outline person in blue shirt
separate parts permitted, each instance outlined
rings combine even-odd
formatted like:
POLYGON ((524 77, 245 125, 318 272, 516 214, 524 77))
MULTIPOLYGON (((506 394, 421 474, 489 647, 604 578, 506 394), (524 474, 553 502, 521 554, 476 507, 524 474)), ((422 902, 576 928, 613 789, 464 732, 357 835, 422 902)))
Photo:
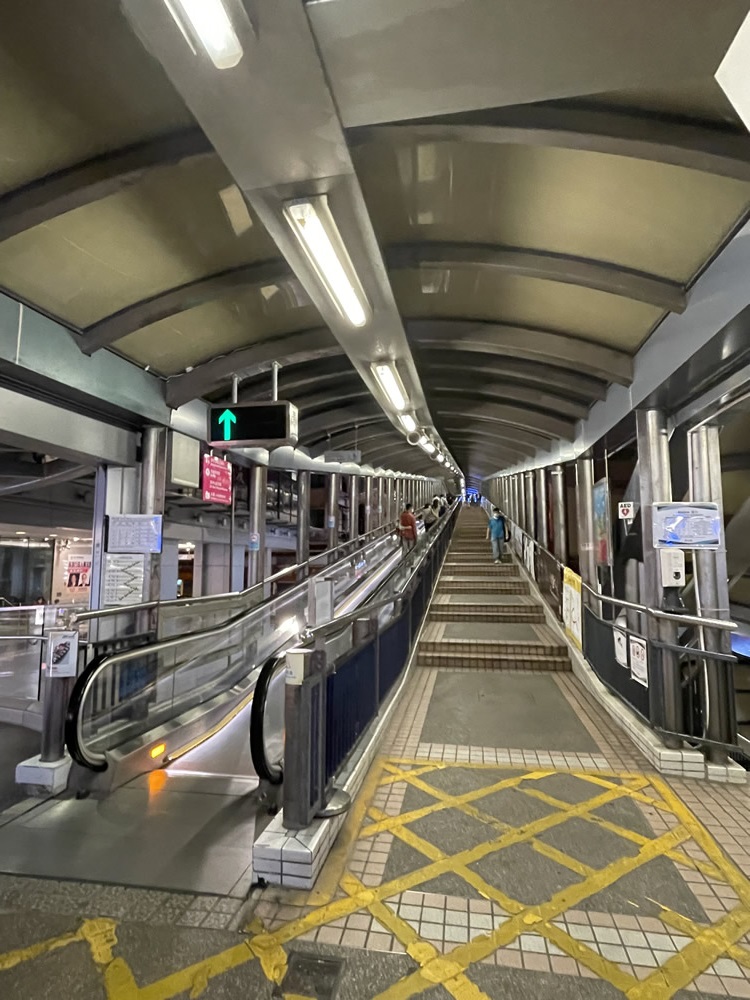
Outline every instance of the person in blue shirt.
POLYGON ((496 506, 493 509, 493 515, 488 524, 487 535, 487 539, 491 540, 492 550, 495 563, 499 563, 502 559, 504 544, 506 540, 506 525, 505 520, 500 510, 496 506))

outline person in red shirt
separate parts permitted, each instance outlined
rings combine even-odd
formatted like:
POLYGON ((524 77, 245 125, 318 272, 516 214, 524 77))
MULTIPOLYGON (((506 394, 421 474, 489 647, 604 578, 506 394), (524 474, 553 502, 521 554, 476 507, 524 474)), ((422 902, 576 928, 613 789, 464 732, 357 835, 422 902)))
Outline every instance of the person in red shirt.
POLYGON ((413 505, 407 502, 400 516, 399 523, 399 531, 402 544, 405 551, 409 551, 416 544, 417 538, 417 526, 416 519, 413 512, 413 505))

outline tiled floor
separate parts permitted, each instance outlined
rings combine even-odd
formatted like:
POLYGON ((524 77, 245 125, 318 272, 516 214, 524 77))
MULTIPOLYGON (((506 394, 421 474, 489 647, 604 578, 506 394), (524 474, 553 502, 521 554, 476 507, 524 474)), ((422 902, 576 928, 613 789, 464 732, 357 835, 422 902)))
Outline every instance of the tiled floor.
MULTIPOLYGON (((600 980, 602 989, 642 1000, 678 995, 750 997, 750 858, 745 832, 750 824, 750 797, 744 787, 663 781, 570 672, 548 673, 578 722, 581 747, 557 750, 553 725, 546 743, 535 748, 491 745, 470 725, 461 744, 424 741, 423 730, 435 707, 437 678, 450 673, 497 677, 497 671, 454 663, 453 667, 423 666, 413 674, 398 714, 383 744, 379 778, 360 830, 350 832, 352 847, 336 891, 322 909, 302 900, 281 919, 280 900, 267 892, 256 912, 271 934, 298 920, 301 941, 412 956, 418 968, 381 997, 417 995, 436 981, 453 997, 486 997, 471 978, 477 965, 491 965, 521 976, 522 994, 533 998, 537 974, 558 977, 560 996, 576 996, 581 979, 600 980), (511 851, 528 844, 534 849, 533 864, 511 851), (525 802, 507 800, 494 809, 489 803, 510 791, 525 802), (448 962, 456 980, 441 976, 438 961, 448 962), (525 815, 531 804, 560 814, 525 815), (545 782, 569 782, 556 793, 545 782)), ((443 623, 426 629, 428 642, 446 638, 443 623)), ((451 606, 452 595, 438 597, 442 611, 451 606)), ((514 674, 503 669, 502 678, 511 690, 514 674)))
MULTIPOLYGON (((572 1000, 750 997, 750 793, 745 786, 666 780, 658 775, 571 673, 517 671, 485 665, 426 666, 419 657, 377 759, 313 893, 255 890, 247 907, 233 900, 0 877, 0 906, 11 910, 16 940, 19 906, 35 911, 15 950, 0 954, 0 997, 10 976, 10 996, 25 981, 14 973, 37 956, 70 956, 67 969, 48 979, 52 996, 59 982, 78 981, 90 966, 101 972, 108 1000, 167 1000, 182 996, 282 998, 289 953, 300 951, 344 960, 356 1000, 399 1000, 423 994, 431 1000, 533 1000, 538 997, 572 1000), (149 966, 150 938, 171 925, 181 936, 149 966), (88 918, 66 931, 59 913, 88 918), (545 724, 532 732, 526 721, 546 712, 545 724), (118 920, 141 921, 141 937, 118 920), (84 941, 90 947, 90 958, 73 950, 84 941), (48 939, 39 943, 46 920, 51 919, 48 939)), ((477 559, 488 558, 481 533, 466 519, 456 532, 457 546, 477 559)), ((518 607, 540 599, 534 591, 518 607)))

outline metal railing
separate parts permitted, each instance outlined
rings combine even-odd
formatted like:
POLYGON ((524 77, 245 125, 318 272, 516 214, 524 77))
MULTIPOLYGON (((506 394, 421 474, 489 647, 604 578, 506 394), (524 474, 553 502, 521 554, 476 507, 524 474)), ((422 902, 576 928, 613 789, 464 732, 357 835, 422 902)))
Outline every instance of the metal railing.
POLYGON ((73 624, 78 625, 87 622, 92 625, 91 636, 95 644, 104 646, 129 632, 132 641, 156 637, 160 639, 202 631, 238 616, 274 596, 285 583, 294 586, 325 569, 353 552, 358 551, 379 538, 391 534, 395 529, 395 522, 382 525, 366 534, 314 555, 307 560, 284 568, 256 584, 242 591, 195 597, 148 601, 121 608, 109 608, 81 612, 74 617, 73 624))
MULTIPOLYGON (((725 634, 739 628, 735 621, 655 608, 602 593, 579 577, 582 592, 587 598, 581 609, 581 650, 597 676, 608 689, 633 710, 666 741, 690 742, 711 752, 718 748, 731 754, 740 751, 739 741, 733 744, 719 744, 706 737, 706 725, 696 682, 708 665, 714 663, 731 672, 736 661, 734 655, 703 648, 693 639, 689 645, 667 642, 648 634, 647 621, 672 623, 679 631, 688 628, 715 630, 725 634), (679 732, 666 726, 664 674, 674 670, 677 688, 682 697, 681 718, 687 723, 679 732), (642 664, 634 664, 634 649, 632 639, 637 648, 646 650, 645 685, 642 664), (640 622, 640 629, 635 629, 621 619, 622 612, 631 612, 640 622), (612 618, 604 617, 603 604, 612 609, 612 618), (632 680, 637 675, 642 679, 632 680)), ((563 620, 562 606, 563 576, 567 567, 523 528, 506 515, 506 519, 522 542, 521 551, 517 553, 529 571, 524 545, 533 547, 533 576, 559 620, 563 620), (559 578, 557 592, 560 600, 550 600, 544 588, 544 563, 554 565, 559 578)))
MULTIPOLYGON (((65 738, 72 757, 80 764, 92 770, 106 770, 109 754, 124 745, 144 738, 152 731, 222 696, 233 703, 252 687, 261 664, 296 637, 306 620, 310 588, 307 580, 225 622, 196 633, 177 636, 96 658, 78 678, 67 713, 65 738)), ((366 589, 365 575, 375 575, 398 557, 399 543, 394 533, 380 533, 363 547, 322 570, 321 575, 332 582, 335 606, 343 604, 354 591, 366 589)), ((164 746, 167 756, 172 747, 164 746)))
MULTIPOLYGON (((283 793, 284 825, 292 829, 305 828, 316 814, 327 815, 338 778, 402 677, 420 631, 455 525, 458 503, 454 505, 441 522, 406 555, 398 572, 388 579, 386 597, 377 597, 363 608, 305 632, 299 638, 299 646, 287 655, 303 658, 308 665, 300 684, 292 683, 286 698, 285 731, 294 737, 285 741, 283 769, 284 783, 283 793)), ((280 677, 284 662, 267 667, 280 677)), ((273 718, 280 717, 278 699, 273 718)), ((280 684, 277 699, 285 692, 280 684)))
POLYGON ((0 607, 0 701, 40 701, 43 696, 46 658, 45 654, 50 631, 67 627, 71 616, 79 610, 78 606, 51 605, 10 606, 0 607))

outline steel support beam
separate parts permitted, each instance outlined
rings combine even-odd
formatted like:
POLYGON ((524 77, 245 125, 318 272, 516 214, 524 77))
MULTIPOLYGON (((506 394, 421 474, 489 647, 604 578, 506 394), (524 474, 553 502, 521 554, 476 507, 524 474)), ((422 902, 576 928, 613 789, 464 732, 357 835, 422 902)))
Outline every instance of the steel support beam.
POLYGON ((442 417, 454 417, 459 414, 470 423, 476 420, 506 424, 535 432, 549 439, 571 439, 575 429, 575 421, 558 417, 520 406, 499 404, 482 404, 472 407, 472 398, 455 400, 464 404, 460 409, 446 409, 442 399, 439 405, 438 414, 442 417))
POLYGON ((0 242, 27 230, 44 224, 57 217, 117 193, 139 182, 150 171, 179 163, 184 160, 216 155, 209 140, 200 129, 187 129, 101 155, 36 180, 21 188, 11 191, 0 198, 0 242))
POLYGON ((633 362, 631 356, 621 351, 568 334, 539 329, 511 326, 506 324, 460 320, 423 320, 413 319, 406 324, 410 339, 423 348, 491 354, 539 361, 587 374, 606 381, 627 385, 633 380, 633 362))
POLYGON ((409 269, 471 269, 558 282, 596 290, 659 307, 666 311, 683 312, 687 304, 686 292, 680 284, 657 276, 606 262, 556 253, 521 248, 464 243, 438 242, 440 243, 394 244, 385 249, 386 264, 390 270, 409 269))
MULTIPOLYGON (((700 613, 712 618, 730 620, 730 612, 726 543, 724 535, 722 472, 719 435, 720 427, 713 425, 702 425, 688 435, 690 466, 690 501, 718 503, 721 538, 719 548, 712 550, 697 550, 693 552, 696 600, 700 602, 700 613)), ((707 660, 705 664, 707 695, 705 711, 707 737, 716 743, 730 744, 735 742, 736 728, 735 695, 731 663, 707 660)), ((726 655, 732 652, 729 632, 707 628, 702 631, 702 644, 706 650, 726 655)), ((726 752, 719 747, 708 747, 707 758, 714 763, 726 763, 726 752)))
POLYGON ((567 501, 567 493, 564 467, 558 464, 549 469, 551 492, 552 520, 552 551, 556 558, 563 564, 567 564, 568 553, 567 538, 567 517, 566 513, 567 501))
POLYGON ((169 379, 166 392, 167 404, 176 408, 213 390, 236 374, 243 378, 254 376, 269 371, 273 360, 285 366, 308 363, 336 356, 342 356, 344 352, 325 327, 317 327, 256 343, 198 365, 189 372, 169 379))
POLYGON ((348 133, 352 145, 375 142, 401 147, 426 143, 473 143, 509 145, 548 146, 645 160, 742 180, 750 180, 750 139, 746 133, 732 133, 717 129, 666 121, 653 117, 629 115, 607 111, 526 105, 493 111, 487 124, 463 124, 440 122, 421 124, 386 125, 359 128, 348 133))
POLYGON ((542 362, 506 357, 500 363, 496 354, 462 353, 432 349, 428 351, 416 351, 416 358, 426 384, 431 386, 441 377, 454 377, 459 374, 468 379, 472 379, 489 384, 500 382, 517 385, 542 386, 549 392, 588 403, 605 398, 607 389, 607 381, 542 362))
POLYGON ((473 386, 462 379, 455 380, 453 384, 428 389, 429 398, 442 401, 454 398, 462 402, 469 398, 478 402, 495 403, 503 403, 510 402, 528 405, 532 410, 548 413, 553 416, 566 417, 573 421, 583 418, 589 410, 589 406, 542 390, 515 386, 511 384, 500 385, 494 384, 483 385, 479 379, 474 380, 473 386))
POLYGON ((79 345, 83 353, 89 355, 136 331, 162 320, 209 302, 233 295, 252 287, 260 287, 268 285, 282 285, 294 277, 286 261, 270 260, 243 265, 201 278, 134 304, 100 320, 96 323, 84 329, 79 345))

